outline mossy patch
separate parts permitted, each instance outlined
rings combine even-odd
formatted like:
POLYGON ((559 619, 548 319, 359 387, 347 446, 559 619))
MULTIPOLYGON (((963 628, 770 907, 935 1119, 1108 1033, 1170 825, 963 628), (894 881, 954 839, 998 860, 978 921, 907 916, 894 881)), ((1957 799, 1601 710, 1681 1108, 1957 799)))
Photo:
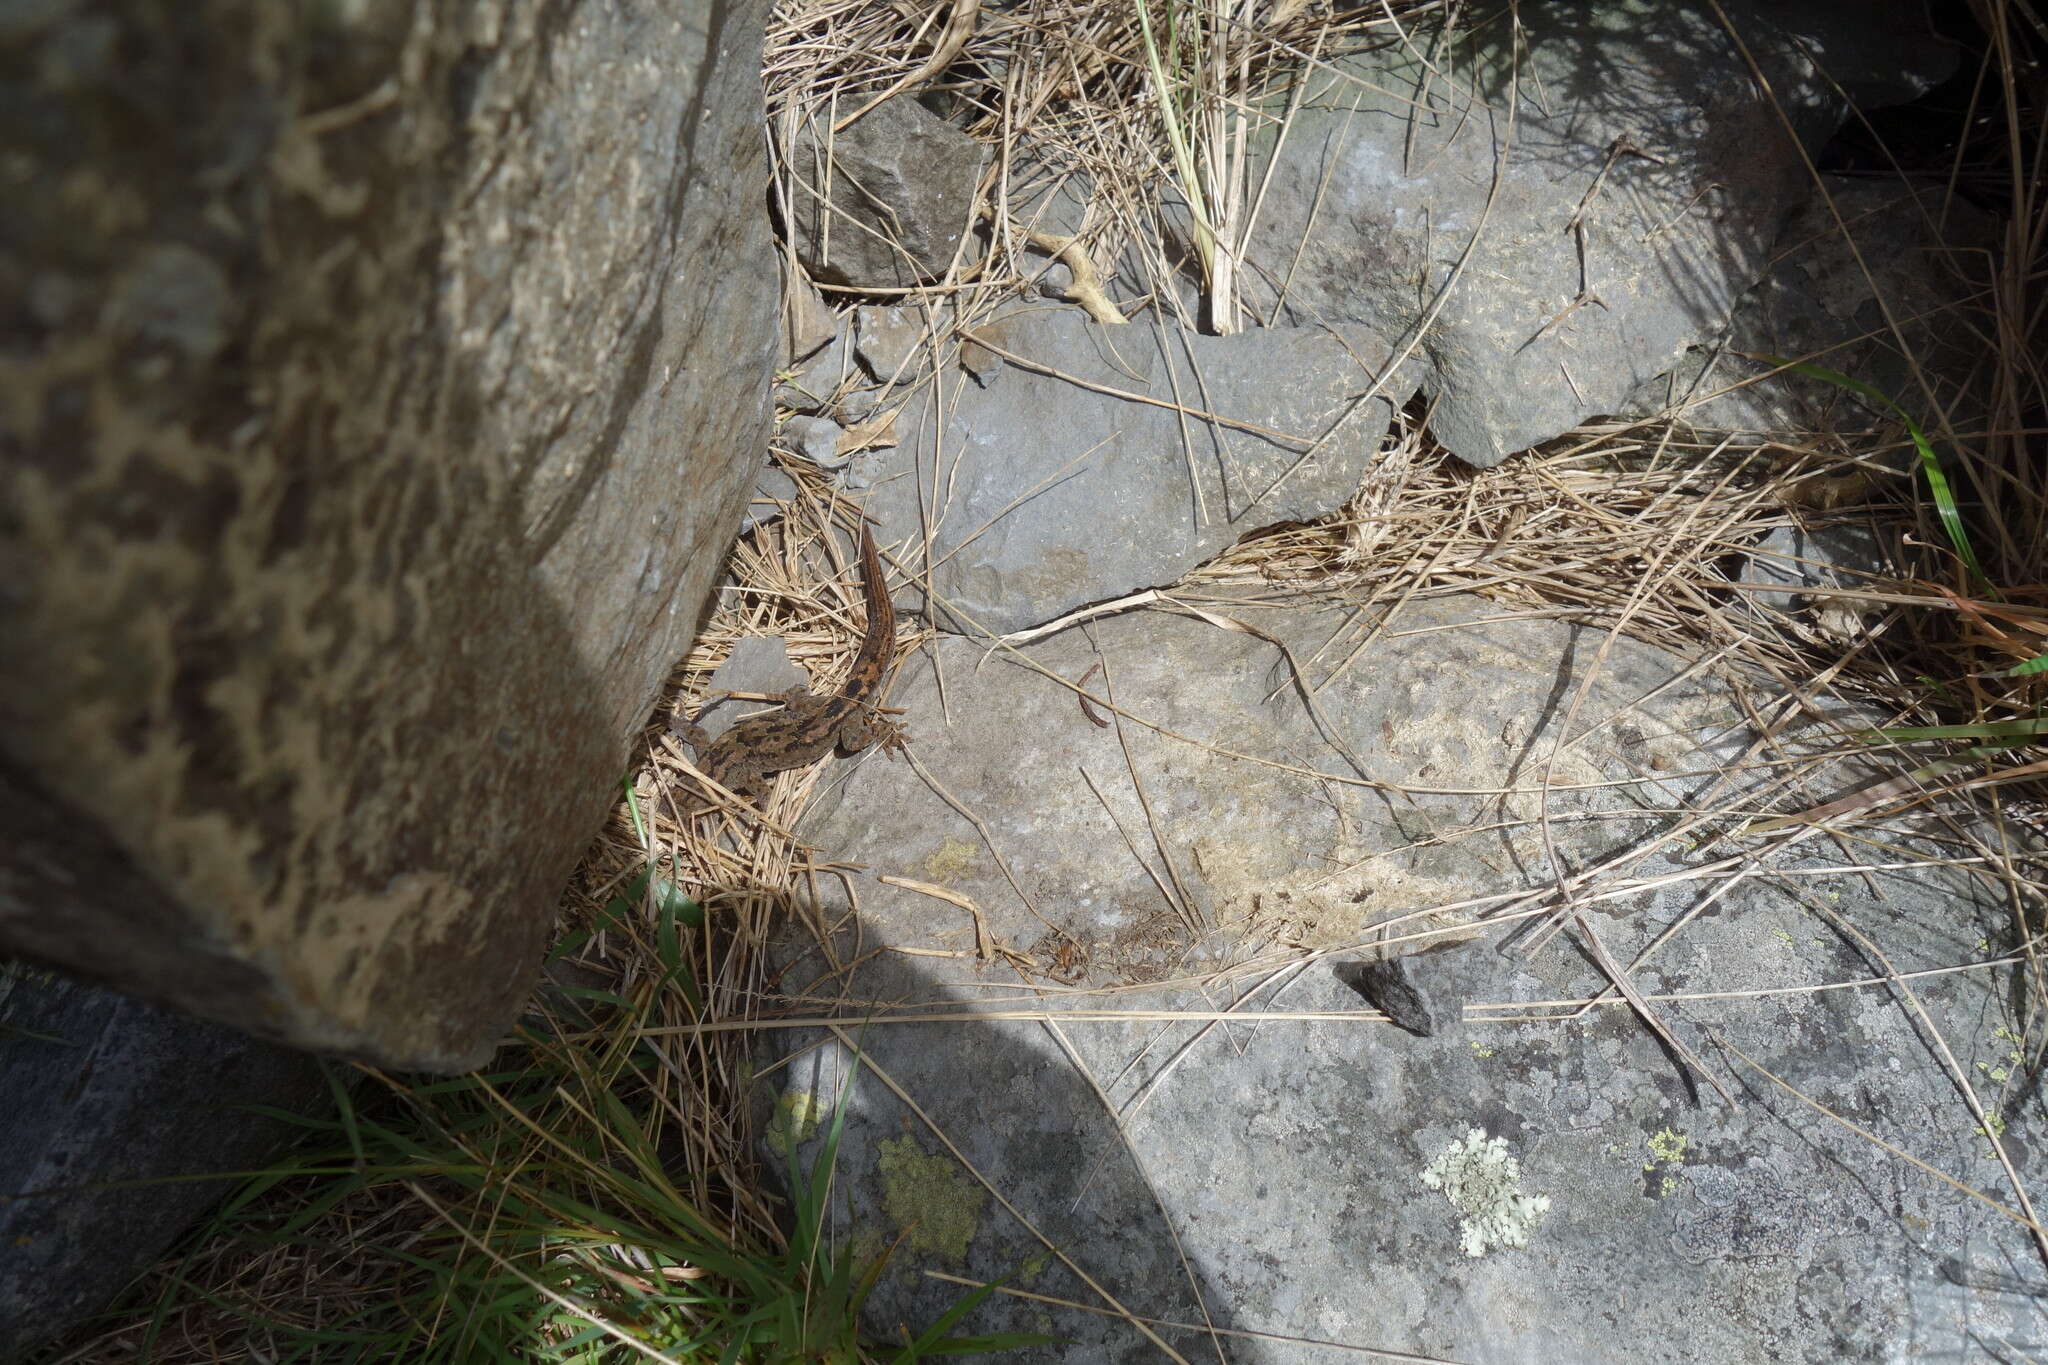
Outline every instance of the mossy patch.
POLYGON ((960 838, 949 838, 927 856, 921 869, 926 879, 942 885, 969 879, 980 869, 982 862, 980 848, 960 838))
POLYGON ((766 1142, 778 1155, 786 1158, 793 1147, 808 1141, 817 1131, 824 1108, 812 1093, 800 1089, 784 1090, 776 1103, 775 1112, 766 1134, 766 1142))
POLYGON ((905 1233, 908 1247, 914 1252, 939 1257, 957 1264, 964 1262, 968 1245, 978 1227, 986 1196, 947 1156, 926 1154, 910 1136, 904 1136, 879 1143, 877 1162, 882 1181, 884 1209, 894 1224, 905 1233))

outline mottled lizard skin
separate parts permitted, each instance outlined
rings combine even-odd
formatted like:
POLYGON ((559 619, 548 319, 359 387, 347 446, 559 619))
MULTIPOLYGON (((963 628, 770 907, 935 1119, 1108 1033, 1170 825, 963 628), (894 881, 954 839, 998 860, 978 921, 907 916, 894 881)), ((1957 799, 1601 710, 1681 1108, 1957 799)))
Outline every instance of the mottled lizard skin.
POLYGON ((783 693, 783 710, 743 719, 706 747, 703 730, 692 722, 670 727, 696 749, 698 769, 725 789, 759 806, 764 800, 770 776, 778 772, 809 765, 838 748, 851 754, 878 742, 890 749, 901 748, 901 728, 879 714, 875 705, 895 651, 895 615, 869 528, 862 522, 859 549, 866 619, 863 637, 850 672, 836 692, 821 697, 800 686, 783 693))

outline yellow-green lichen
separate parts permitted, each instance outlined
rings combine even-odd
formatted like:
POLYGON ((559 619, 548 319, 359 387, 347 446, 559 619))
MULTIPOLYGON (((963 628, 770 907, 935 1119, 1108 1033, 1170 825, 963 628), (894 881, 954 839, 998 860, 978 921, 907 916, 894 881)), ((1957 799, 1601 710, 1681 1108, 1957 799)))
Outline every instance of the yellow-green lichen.
POLYGON ((902 1232, 911 1251, 962 1263, 984 1207, 985 1195, 948 1157, 925 1153, 908 1135, 879 1143, 877 1163, 882 1182, 884 1210, 902 1232))
POLYGON ((1683 1164, 1689 1138, 1667 1127, 1648 1139, 1646 1144, 1655 1161, 1673 1165, 1683 1164))
POLYGON ((806 1090, 790 1089, 784 1091, 777 1101, 774 1115, 766 1135, 767 1144, 780 1156, 787 1157, 792 1147, 806 1142, 815 1134, 824 1110, 817 1098, 806 1090))
POLYGON ((925 879, 943 885, 969 878, 981 867, 981 853, 978 846, 958 838, 948 838, 927 856, 921 869, 925 879))
POLYGON ((849 1240, 849 1247, 855 1264, 864 1267, 870 1266, 889 1250, 888 1242, 879 1229, 863 1224, 854 1229, 849 1240))

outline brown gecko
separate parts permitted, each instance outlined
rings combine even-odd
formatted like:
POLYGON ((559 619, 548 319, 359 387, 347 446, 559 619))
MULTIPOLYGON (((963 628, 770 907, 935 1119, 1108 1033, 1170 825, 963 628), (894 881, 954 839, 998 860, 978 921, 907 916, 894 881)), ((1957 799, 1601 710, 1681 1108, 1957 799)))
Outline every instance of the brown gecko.
MULTIPOLYGON (((669 729, 695 748, 699 770, 725 788, 757 805, 764 804, 769 776, 783 770, 807 766, 839 747, 851 755, 877 742, 887 749, 901 749, 902 729, 878 713, 875 703, 895 652, 894 610, 869 529, 863 520, 859 548, 866 619, 864 633, 850 671, 836 693, 819 697, 801 685, 783 693, 784 710, 744 718, 707 746, 705 732, 693 722, 672 723, 669 729)), ((707 809, 711 803, 703 800, 696 809, 707 809)))

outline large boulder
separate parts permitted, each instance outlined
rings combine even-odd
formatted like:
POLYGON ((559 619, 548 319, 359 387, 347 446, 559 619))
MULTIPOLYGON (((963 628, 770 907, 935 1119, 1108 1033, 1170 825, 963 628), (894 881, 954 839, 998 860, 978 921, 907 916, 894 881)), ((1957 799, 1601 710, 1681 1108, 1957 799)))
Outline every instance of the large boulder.
POLYGON ((0 26, 9 210, 0 234, 0 872, 0 946, 284 1042, 413 1067, 458 1069, 482 1061, 526 994, 557 892, 613 793, 628 744, 693 630, 764 440, 777 285, 763 217, 758 4, 709 2, 671 6, 276 5, 223 0, 201 6, 82 4, 15 8, 0 26))

